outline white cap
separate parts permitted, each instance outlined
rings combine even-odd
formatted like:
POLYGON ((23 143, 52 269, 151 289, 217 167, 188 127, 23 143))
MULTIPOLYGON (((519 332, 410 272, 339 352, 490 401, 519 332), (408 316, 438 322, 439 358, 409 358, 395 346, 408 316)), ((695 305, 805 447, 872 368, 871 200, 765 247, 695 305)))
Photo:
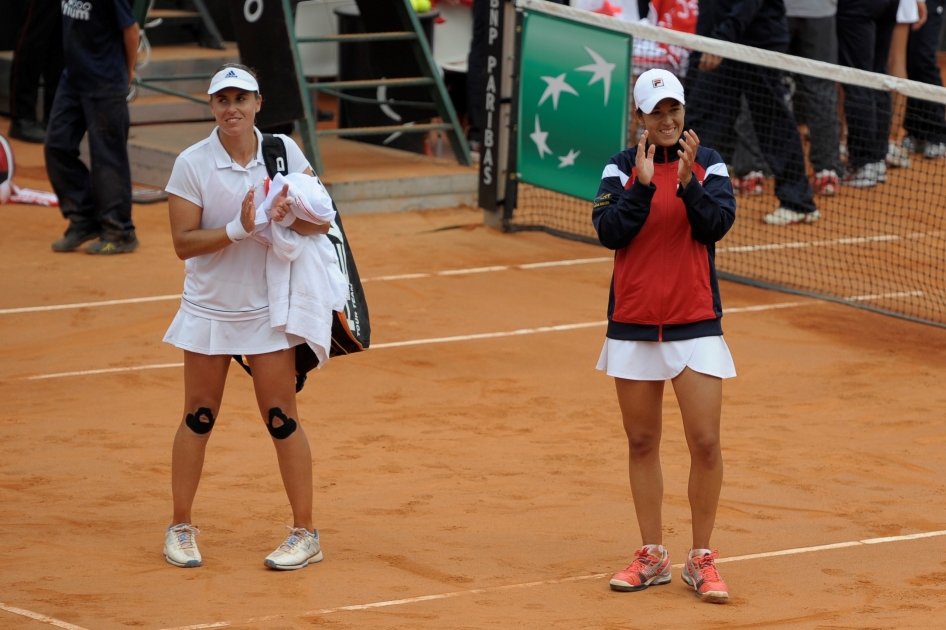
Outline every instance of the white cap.
POLYGON ((229 67, 223 69, 216 73, 212 79, 209 87, 207 93, 211 95, 225 88, 236 88, 252 92, 259 92, 259 87, 257 81, 250 73, 240 68, 229 67))
POLYGON ((671 98, 685 105, 684 90, 678 78, 669 71, 661 69, 651 69, 641 74, 637 80, 634 89, 634 98, 636 107, 648 114, 652 112, 658 103, 665 98, 671 98))

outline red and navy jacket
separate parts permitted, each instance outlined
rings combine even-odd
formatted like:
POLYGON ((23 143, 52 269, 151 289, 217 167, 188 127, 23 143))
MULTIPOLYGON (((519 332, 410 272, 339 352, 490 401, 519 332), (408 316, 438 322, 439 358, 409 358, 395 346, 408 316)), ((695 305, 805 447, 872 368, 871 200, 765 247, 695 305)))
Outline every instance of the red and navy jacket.
POLYGON ((717 151, 699 146, 692 168, 692 177, 686 188, 679 186, 677 174, 679 157, 674 146, 670 150, 657 146, 654 158, 654 175, 649 187, 636 180, 636 145, 613 156, 605 168, 593 209, 592 220, 602 246, 616 250, 608 310, 608 339, 654 341, 674 341, 722 334, 722 309, 715 267, 715 243, 723 238, 734 222, 736 205, 727 168, 717 151))

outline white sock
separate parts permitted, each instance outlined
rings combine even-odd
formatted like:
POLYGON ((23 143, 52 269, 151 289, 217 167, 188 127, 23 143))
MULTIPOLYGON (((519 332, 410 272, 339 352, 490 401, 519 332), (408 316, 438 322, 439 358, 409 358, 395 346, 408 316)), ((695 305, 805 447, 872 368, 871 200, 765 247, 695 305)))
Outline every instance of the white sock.
POLYGON ((662 556, 665 550, 665 548, 661 545, 648 544, 643 546, 648 552, 649 554, 657 556, 662 556))
POLYGON ((691 549, 689 555, 691 557, 697 557, 710 554, 712 550, 706 549, 691 549))

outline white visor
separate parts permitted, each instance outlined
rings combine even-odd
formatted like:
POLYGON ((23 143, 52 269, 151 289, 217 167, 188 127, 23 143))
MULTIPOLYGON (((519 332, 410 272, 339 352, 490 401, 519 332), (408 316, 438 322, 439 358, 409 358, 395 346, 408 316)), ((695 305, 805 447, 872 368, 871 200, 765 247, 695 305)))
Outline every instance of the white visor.
POLYGON ((672 98, 680 103, 685 104, 683 87, 678 78, 670 72, 662 69, 652 69, 640 74, 634 87, 634 98, 636 107, 649 115, 661 100, 668 98, 672 98))
POLYGON ((259 87, 255 78, 248 72, 241 68, 225 68, 216 73, 212 79, 209 87, 207 93, 211 95, 225 88, 236 88, 250 92, 259 92, 259 87))

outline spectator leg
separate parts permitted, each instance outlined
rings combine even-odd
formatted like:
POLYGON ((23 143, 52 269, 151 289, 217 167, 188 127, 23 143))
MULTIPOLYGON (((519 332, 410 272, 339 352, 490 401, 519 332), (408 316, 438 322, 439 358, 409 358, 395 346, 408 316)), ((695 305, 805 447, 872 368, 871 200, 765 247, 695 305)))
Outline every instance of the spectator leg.
POLYGON ((71 223, 67 231, 79 233, 93 233, 101 230, 92 198, 89 171, 79 157, 79 145, 87 129, 80 94, 64 81, 59 86, 50 117, 44 151, 47 173, 59 201, 61 213, 71 223))
POLYGON ((687 78, 686 95, 686 111, 685 126, 693 129, 700 139, 701 145, 715 149, 728 164, 732 163, 735 145, 733 126, 738 115, 740 107, 740 78, 734 74, 732 62, 724 60, 718 68, 712 71, 701 71, 697 69, 699 61, 698 55, 692 55, 690 61, 690 67, 687 78))
MULTIPOLYGON (((831 170, 841 173, 839 153, 840 133, 837 112, 837 86, 835 82, 811 77, 807 75, 795 75, 796 86, 795 101, 806 113, 810 139, 810 151, 809 158, 814 171, 831 170)), ((837 40, 835 16, 825 18, 790 18, 793 34, 790 53, 805 58, 837 64, 837 40)))
MULTIPOLYGON (((939 86, 943 85, 937 59, 939 38, 946 10, 946 0, 927 0, 928 20, 919 30, 911 33, 908 44, 907 57, 907 74, 909 79, 939 86)), ((904 126, 908 133, 918 139, 934 143, 946 143, 946 109, 942 104, 908 98, 904 126)))
MULTIPOLYGON (((896 15, 900 0, 889 0, 884 11, 880 15, 876 22, 876 37, 872 71, 881 74, 887 74, 888 62, 893 35, 896 25, 896 15)), ((874 97, 877 104, 877 123, 875 129, 873 156, 872 161, 883 161, 887 155, 892 115, 892 96, 890 92, 881 90, 874 90, 874 97)))
POLYGON ((772 175, 759 146, 745 94, 740 99, 740 112, 736 119, 733 130, 736 136, 736 143, 732 162, 734 172, 737 177, 745 177, 748 173, 756 171, 772 175))
MULTIPOLYGON (((876 90, 855 85, 843 85, 844 95, 844 113, 847 124, 848 166, 853 169, 859 168, 873 161, 873 141, 877 134, 877 105, 875 95, 876 90)), ((840 65, 870 71, 874 64, 873 56, 876 40, 876 23, 869 18, 843 15, 839 13, 837 17, 838 55, 840 65)))
POLYGON ((489 0, 474 0, 472 10, 473 24, 471 46, 468 56, 467 89, 468 118, 469 124, 468 139, 472 142, 481 143, 483 136, 483 130, 485 126, 485 97, 487 77, 486 72, 486 55, 489 6, 489 0))
POLYGON ((813 212, 816 208, 811 187, 806 174, 804 156, 797 124, 785 101, 781 72, 773 69, 739 63, 746 78, 746 95, 760 148, 775 176, 775 192, 782 206, 797 212, 813 212))
MULTIPOLYGON (((58 58, 62 58, 61 12, 58 0, 30 0, 27 12, 27 20, 15 51, 10 75, 11 119, 36 122, 37 118, 36 114, 39 83, 51 54, 55 56, 57 47, 59 51, 58 58)), ((51 104, 52 98, 47 96, 47 103, 51 104)))
POLYGON ((125 89, 120 87, 82 96, 82 105, 87 122, 91 164, 91 188, 104 238, 108 240, 121 240, 129 238, 134 228, 131 216, 132 207, 130 166, 127 148, 129 125, 129 116, 125 89))

